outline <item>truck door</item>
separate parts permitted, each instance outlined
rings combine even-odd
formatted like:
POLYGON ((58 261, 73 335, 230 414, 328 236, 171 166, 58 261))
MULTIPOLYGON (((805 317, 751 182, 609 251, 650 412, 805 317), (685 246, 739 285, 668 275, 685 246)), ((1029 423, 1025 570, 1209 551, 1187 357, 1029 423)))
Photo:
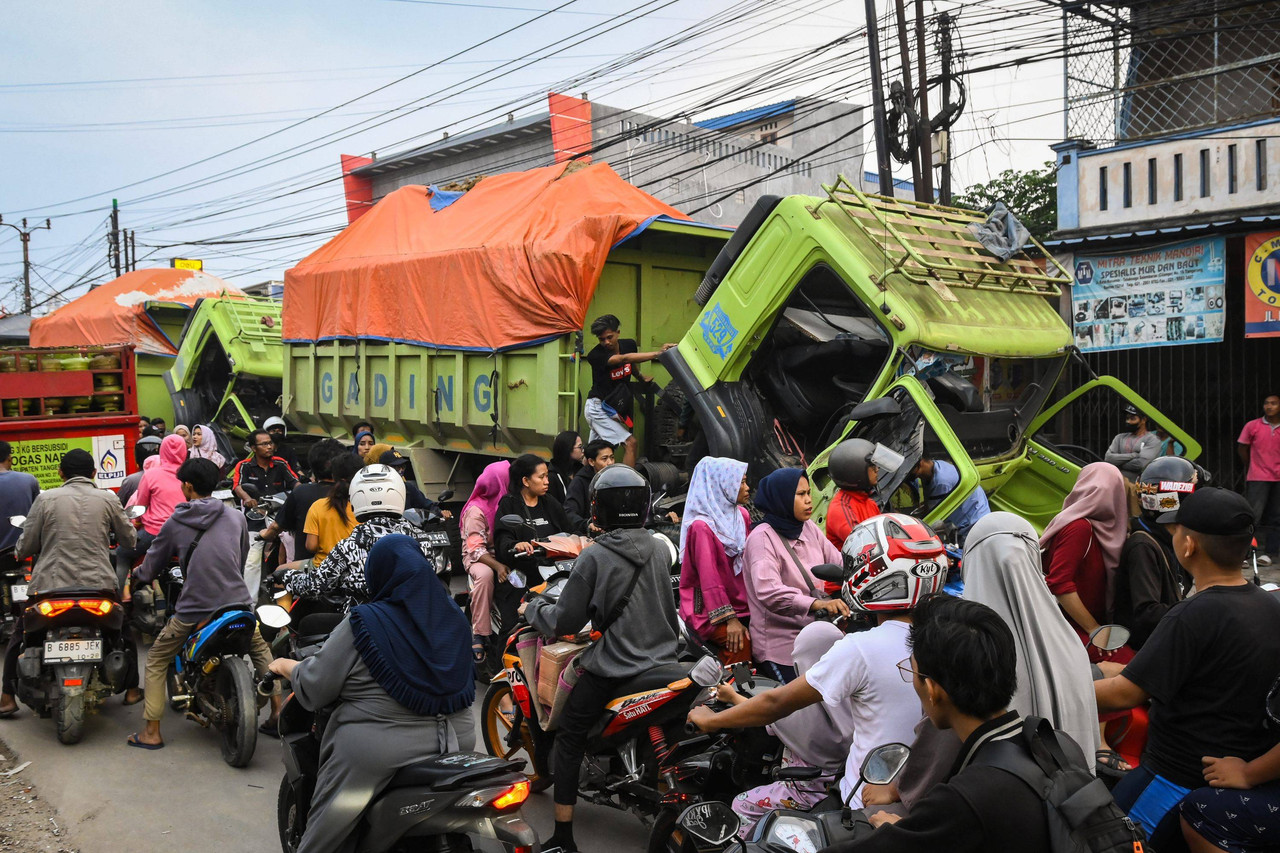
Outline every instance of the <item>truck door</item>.
MULTIPOLYGON (((913 514, 931 524, 946 519, 980 484, 978 472, 955 434, 941 414, 924 386, 912 375, 895 380, 882 397, 896 403, 897 412, 863 419, 855 424, 845 438, 862 438, 885 447, 903 457, 903 462, 894 471, 881 471, 876 498, 883 504, 887 498, 888 510, 913 514), (958 484, 939 501, 924 494, 915 469, 924 458, 953 464, 958 474, 958 484)), ((824 460, 811 471, 814 485, 826 494, 830 493, 830 478, 824 460)), ((815 514, 814 521, 820 525, 825 523, 825 505, 815 514)))
POLYGON ((1123 430, 1125 408, 1131 405, 1147 417, 1151 431, 1163 430, 1171 440, 1173 453, 1193 460, 1202 452, 1200 445, 1146 400, 1115 377, 1104 376, 1086 383, 1045 409, 1027 428, 1027 450, 1016 471, 990 495, 993 508, 1017 513, 1028 519, 1040 531, 1061 509, 1064 499, 1074 485, 1080 469, 1086 464, 1104 461, 1107 449, 1116 435, 1123 430))

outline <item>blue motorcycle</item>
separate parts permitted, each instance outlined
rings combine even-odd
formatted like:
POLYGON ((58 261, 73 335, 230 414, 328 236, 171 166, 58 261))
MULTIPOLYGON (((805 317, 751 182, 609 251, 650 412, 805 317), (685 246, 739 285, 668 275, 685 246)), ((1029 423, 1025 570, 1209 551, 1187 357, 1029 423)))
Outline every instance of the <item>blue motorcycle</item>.
POLYGON ((253 634, 258 628, 257 619, 247 606, 237 604, 223 607, 216 611, 188 639, 170 665, 167 681, 170 707, 203 726, 215 728, 220 733, 222 757, 231 767, 244 767, 250 762, 256 746, 257 734, 258 699, 251 668, 246 659, 253 634))

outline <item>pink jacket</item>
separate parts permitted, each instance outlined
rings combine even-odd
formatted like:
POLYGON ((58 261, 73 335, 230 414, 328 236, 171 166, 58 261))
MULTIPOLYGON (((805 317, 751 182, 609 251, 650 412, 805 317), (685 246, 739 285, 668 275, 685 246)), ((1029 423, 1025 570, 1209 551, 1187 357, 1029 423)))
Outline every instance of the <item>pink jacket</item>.
POLYGON ((816 598, 811 589, 821 593, 822 583, 807 570, 823 563, 842 563, 841 555, 814 523, 810 521, 805 523, 799 539, 786 543, 769 525, 759 524, 749 535, 744 553, 747 596, 751 619, 750 628, 753 656, 756 660, 793 665, 792 651, 795 639, 800 630, 814 620, 809 610, 816 598), (805 570, 803 575, 786 549, 791 545, 805 570))
MULTIPOLYGON (((734 575, 733 566, 724 547, 706 522, 697 521, 690 525, 687 536, 685 558, 681 565, 679 615, 701 639, 709 639, 716 627, 734 617, 745 618, 749 614, 744 577, 734 575)), ((749 527, 749 517, 745 509, 739 509, 749 527)))
POLYGON ((159 451, 160 464, 145 472, 134 495, 128 501, 128 506, 143 505, 147 508, 141 520, 143 528, 152 535, 156 535, 178 505, 186 500, 175 473, 187 457, 186 441, 179 436, 171 435, 164 438, 159 451))

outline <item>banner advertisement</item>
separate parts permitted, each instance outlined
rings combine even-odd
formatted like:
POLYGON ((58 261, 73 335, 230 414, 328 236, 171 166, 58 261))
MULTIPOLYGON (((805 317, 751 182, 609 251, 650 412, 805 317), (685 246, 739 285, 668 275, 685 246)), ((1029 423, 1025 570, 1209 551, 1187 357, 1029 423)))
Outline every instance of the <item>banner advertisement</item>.
POLYGON ((1280 232, 1247 235, 1244 242, 1245 262, 1245 338, 1280 337, 1280 232))
POLYGON ((1075 255, 1072 296, 1073 329, 1077 346, 1086 353, 1154 346, 1218 342, 1222 341, 1225 321, 1225 238, 1219 237, 1167 245, 1139 252, 1105 255, 1075 255))
POLYGON ((35 476, 42 490, 58 487, 63 482, 59 472, 59 465, 64 454, 73 449, 81 449, 93 455, 95 466, 95 484, 100 488, 108 489, 117 488, 126 475, 125 452, 125 438, 123 434, 58 438, 49 438, 11 442, 13 470, 22 471, 35 476))

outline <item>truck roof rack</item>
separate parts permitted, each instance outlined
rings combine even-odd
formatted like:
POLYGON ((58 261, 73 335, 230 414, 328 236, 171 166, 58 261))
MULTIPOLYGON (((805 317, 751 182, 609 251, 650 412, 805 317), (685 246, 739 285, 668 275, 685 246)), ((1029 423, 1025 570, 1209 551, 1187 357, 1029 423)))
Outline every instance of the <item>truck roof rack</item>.
MULTIPOLYGON (((968 227, 985 219, 969 210, 863 193, 841 174, 833 185, 823 185, 829 201, 841 209, 858 232, 883 252, 887 264, 884 273, 871 279, 884 291, 888 276, 896 272, 915 284, 930 286, 945 301, 958 301, 949 288, 958 287, 1034 294, 1050 297, 1060 296, 1060 287, 1072 282, 1072 275, 1032 236, 1030 241, 1042 252, 1050 269, 1043 269, 1022 251, 1005 262, 988 252, 968 227)), ((813 210, 815 215, 826 200, 813 210)))

